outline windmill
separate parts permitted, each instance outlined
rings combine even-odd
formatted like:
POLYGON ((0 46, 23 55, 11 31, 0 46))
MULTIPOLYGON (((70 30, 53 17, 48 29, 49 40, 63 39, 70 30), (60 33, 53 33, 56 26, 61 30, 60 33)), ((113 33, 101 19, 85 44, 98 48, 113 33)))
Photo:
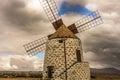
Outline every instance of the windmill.
POLYGON ((89 64, 88 62, 84 62, 83 57, 83 52, 81 42, 79 38, 75 35, 77 34, 84 31, 96 26, 103 23, 102 19, 98 11, 95 11, 86 16, 72 24, 67 27, 65 25, 62 20, 62 19, 58 14, 58 12, 56 4, 54 0, 40 0, 40 2, 49 19, 53 26, 56 31, 56 32, 45 37, 43 37, 37 40, 24 45, 24 47, 28 55, 32 56, 44 51, 45 49, 44 67, 43 74, 43 78, 51 78, 67 80, 90 80, 90 73, 89 64))

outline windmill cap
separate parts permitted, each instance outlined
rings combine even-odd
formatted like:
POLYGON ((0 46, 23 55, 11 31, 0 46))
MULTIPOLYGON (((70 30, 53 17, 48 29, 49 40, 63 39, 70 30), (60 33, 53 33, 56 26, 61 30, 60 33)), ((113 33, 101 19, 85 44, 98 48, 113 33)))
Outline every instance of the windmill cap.
POLYGON ((63 24, 63 25, 60 26, 60 28, 58 28, 58 30, 49 37, 49 39, 62 38, 72 38, 79 39, 76 35, 63 24))

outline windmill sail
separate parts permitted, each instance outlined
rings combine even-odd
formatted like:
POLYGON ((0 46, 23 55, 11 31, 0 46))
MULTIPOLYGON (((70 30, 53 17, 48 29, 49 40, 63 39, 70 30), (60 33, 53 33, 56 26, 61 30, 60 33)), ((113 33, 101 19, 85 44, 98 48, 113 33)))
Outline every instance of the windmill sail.
POLYGON ((58 10, 56 4, 54 0, 40 0, 40 2, 42 6, 50 21, 53 25, 56 30, 63 24, 61 17, 58 15, 58 10))
POLYGON ((35 55, 44 51, 46 47, 45 48, 48 37, 43 37, 37 40, 24 45, 24 47, 28 55, 31 56, 35 55))
MULTIPOLYGON (((41 3, 49 19, 53 25, 56 30, 56 32, 52 34, 37 40, 24 45, 24 47, 28 55, 32 56, 39 53, 44 52, 42 51, 46 50, 45 55, 44 65, 43 74, 43 79, 48 78, 53 79, 51 78, 58 80, 58 79, 67 80, 80 80, 78 79, 85 80, 90 80, 90 74, 89 63, 83 61, 83 52, 80 39, 74 34, 76 34, 83 31, 87 30, 93 27, 102 23, 103 23, 102 19, 98 11, 93 12, 82 19, 74 23, 67 28, 63 23, 61 18, 58 14, 57 6, 56 5, 54 0, 40 0, 41 3), (74 75, 71 75, 72 74, 74 75)), ((67 7, 70 7, 68 6, 64 5, 67 7)))
POLYGON ((96 12, 93 12, 87 16, 80 20, 69 26, 68 28, 75 34, 79 32, 82 32, 96 26, 103 23, 103 21, 98 11, 94 11, 96 12))

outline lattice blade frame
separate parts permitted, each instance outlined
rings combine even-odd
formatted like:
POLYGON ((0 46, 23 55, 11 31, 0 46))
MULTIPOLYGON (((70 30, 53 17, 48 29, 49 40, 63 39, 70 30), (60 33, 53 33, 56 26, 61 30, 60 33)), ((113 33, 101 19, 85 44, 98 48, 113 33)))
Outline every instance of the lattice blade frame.
POLYGON ((24 45, 23 45, 26 51, 29 56, 32 56, 44 51, 46 48, 46 43, 48 39, 48 37, 43 37, 39 39, 24 45))
POLYGON ((52 23, 60 19, 62 18, 58 15, 58 10, 56 4, 54 0, 39 0, 43 8, 49 19, 52 23))
POLYGON ((82 32, 96 26, 102 24, 103 22, 102 18, 99 13, 98 11, 95 11, 91 13, 85 17, 81 19, 69 26, 67 27, 75 34, 76 34, 80 32, 82 32))
POLYGON ((78 32, 82 32, 96 26, 102 24, 103 22, 102 18, 99 13, 99 11, 94 11, 96 12, 93 12, 87 16, 80 20, 75 23, 76 29, 77 27, 78 32))

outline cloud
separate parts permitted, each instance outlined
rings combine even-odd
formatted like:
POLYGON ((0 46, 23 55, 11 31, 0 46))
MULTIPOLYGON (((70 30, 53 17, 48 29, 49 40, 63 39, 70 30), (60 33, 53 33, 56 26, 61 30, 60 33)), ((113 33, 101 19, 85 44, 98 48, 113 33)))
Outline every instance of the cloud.
POLYGON ((119 67, 120 65, 118 63, 119 57, 117 58, 115 54, 110 54, 106 53, 108 54, 102 52, 101 54, 88 51, 89 52, 84 53, 84 57, 85 61, 88 61, 90 65, 91 68, 100 68, 98 69, 105 68, 115 68, 120 69, 119 67))
MULTIPOLYGON (((27 1, 23 0, 11 0, 13 1, 7 0, 3 0, 5 1, 0 1, 0 6, 1 4, 0 11, 0 61, 1 59, 0 65, 0 69, 3 70, 38 70, 42 69, 43 60, 40 59, 36 57, 32 57, 24 56, 25 52, 25 51, 22 45, 40 38, 42 36, 48 35, 54 32, 54 29, 48 19, 42 8, 35 9, 36 7, 34 4, 39 0, 31 0, 27 1), (31 4, 30 5, 31 1, 36 1, 35 3, 31 4), (27 69, 26 66, 30 66, 27 69), (8 56, 8 54, 10 55, 12 56, 8 56), (4 53, 9 53, 7 54, 4 53)), ((120 43, 120 37, 119 39, 120 31, 119 27, 120 25, 120 8, 119 6, 120 4, 118 0, 107 0, 103 1, 91 0, 79 0, 75 1, 71 0, 66 0, 71 2, 72 3, 76 3, 76 2, 86 6, 88 9, 92 10, 96 10, 96 9, 100 10, 102 16, 104 21, 104 24, 89 30, 76 35, 81 39, 83 46, 85 60, 90 62, 91 67, 97 68, 112 67, 119 69, 120 69, 120 64, 119 66, 120 60, 120 49, 119 51, 120 43)), ((69 25, 76 21, 80 19, 82 17, 79 15, 72 14, 63 16, 62 17, 66 25, 69 25)), ((61 0, 57 0, 55 1, 59 1, 61 0)))
POLYGON ((81 35, 81 37, 83 44, 83 48, 86 54, 84 55, 92 56, 92 59, 86 60, 89 61, 92 65, 92 67, 100 68, 101 66, 101 68, 106 67, 113 67, 119 69, 120 69, 119 60, 120 62, 120 52, 119 48, 120 46, 120 38, 118 37, 120 33, 120 29, 119 28, 120 24, 119 21, 120 19, 118 19, 120 16, 118 14, 120 13, 117 9, 119 8, 117 7, 112 7, 115 5, 117 6, 118 5, 117 1, 112 3, 112 2, 109 1, 108 4, 104 4, 100 1, 99 9, 100 7, 101 9, 101 13, 104 20, 104 24, 100 26, 90 30, 90 31, 83 32, 81 35), (95 53, 94 54, 94 55, 90 53, 89 52, 95 53), (100 65, 97 65, 98 64, 100 65))
POLYGON ((5 56, 0 56, 0 61, 1 59, 0 66, 0 70, 23 70, 21 71, 26 70, 24 71, 28 70, 26 71, 37 70, 42 70, 43 68, 43 60, 36 57, 30 57, 26 55, 22 56, 24 55, 8 55, 7 57, 5 56))
POLYGON ((4 0, 4 2, 1 2, 0 5, 1 5, 0 10, 0 44, 1 44, 0 48, 0 52, 3 53, 20 54, 24 54, 25 52, 23 45, 34 40, 38 39, 42 36, 45 36, 49 34, 53 33, 54 29, 50 24, 45 13, 40 9, 35 10, 36 6, 35 7, 36 2, 39 3, 39 1, 37 0, 29 0, 29 2, 24 0, 11 0, 13 1, 8 0, 4 0), (30 2, 32 1, 35 2, 33 6, 33 3, 31 6, 30 2))
MULTIPOLYGON (((104 26, 108 23, 106 23, 100 27, 99 27, 95 29, 93 29, 89 31, 87 31, 81 34, 82 44, 83 42, 83 48, 86 54, 86 55, 90 56, 88 55, 92 56, 92 60, 91 58, 86 61, 88 61, 92 64, 97 68, 97 64, 101 65, 101 67, 113 67, 119 69, 120 69, 119 60, 120 62, 120 49, 119 51, 120 43, 120 38, 118 37, 119 35, 120 30, 118 29, 119 27, 119 25, 117 25, 113 22, 114 23, 109 23, 109 25, 108 26, 104 26), (113 28, 114 25, 116 25, 114 29, 113 28), (95 54, 88 53, 91 52, 95 54)), ((98 68, 100 67, 99 65, 98 68)))
POLYGON ((32 10, 27 9, 26 5, 27 7, 27 5, 25 1, 23 0, 11 0, 13 1, 5 0, 7 1, 3 2, 2 1, 3 5, 1 5, 1 10, 0 8, 3 19, 4 20, 8 23, 16 28, 28 31, 34 30, 35 27, 32 26, 36 24, 37 24, 36 27, 37 27, 40 25, 37 23, 42 21, 43 22, 47 22, 47 20, 45 19, 43 14, 41 14, 41 11, 36 11, 36 12, 32 10))
POLYGON ((86 5, 87 1, 88 0, 73 0, 75 1, 71 0, 63 0, 66 1, 72 4, 77 4, 75 3, 79 4, 78 3, 82 5, 86 5))
POLYGON ((103 24, 99 26, 84 32, 80 34, 76 34, 79 36, 82 41, 85 59, 87 61, 90 63, 91 67, 96 68, 100 68, 113 67, 119 69, 120 69, 119 60, 120 62, 120 49, 119 51, 120 43, 120 37, 119 39, 120 31, 119 27, 120 25, 120 18, 119 20, 120 16, 118 14, 120 13, 119 9, 120 9, 119 7, 120 3, 119 4, 118 0, 112 1, 107 1, 109 0, 103 1, 99 1, 99 4, 98 1, 94 0, 89 0, 87 5, 85 5, 91 9, 96 7, 96 3, 97 5, 97 9, 99 9, 101 13, 102 17, 104 21, 104 23, 103 24), (92 5, 94 4, 95 6, 92 5), (113 7, 114 6, 116 7, 113 7))

